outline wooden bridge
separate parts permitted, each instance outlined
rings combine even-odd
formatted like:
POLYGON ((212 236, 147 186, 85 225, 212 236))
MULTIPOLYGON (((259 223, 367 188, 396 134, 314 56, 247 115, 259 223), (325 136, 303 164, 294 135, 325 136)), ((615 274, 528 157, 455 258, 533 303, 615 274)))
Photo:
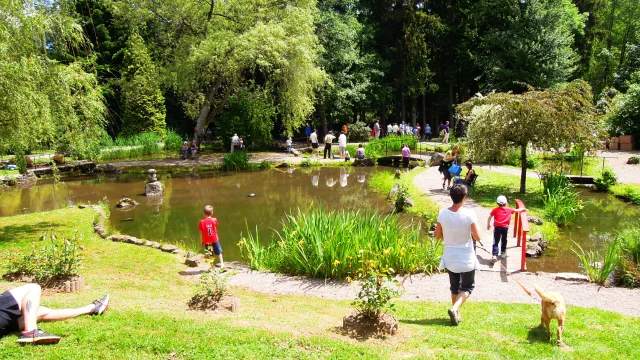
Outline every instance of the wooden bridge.
MULTIPOLYGON (((390 156, 379 157, 377 160, 377 165, 398 167, 401 166, 402 156, 400 155, 394 155, 390 156)), ((431 159, 431 154, 419 154, 415 155, 410 155, 410 162, 425 161, 429 163, 431 159)))

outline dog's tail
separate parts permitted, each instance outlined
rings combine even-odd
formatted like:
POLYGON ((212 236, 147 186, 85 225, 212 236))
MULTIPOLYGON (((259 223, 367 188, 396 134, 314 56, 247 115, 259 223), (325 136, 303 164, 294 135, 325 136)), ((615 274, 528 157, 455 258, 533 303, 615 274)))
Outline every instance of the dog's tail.
POLYGON ((558 300, 550 296, 542 289, 536 284, 534 284, 534 288, 535 290, 541 298, 544 301, 552 303, 556 303, 559 301, 558 300))

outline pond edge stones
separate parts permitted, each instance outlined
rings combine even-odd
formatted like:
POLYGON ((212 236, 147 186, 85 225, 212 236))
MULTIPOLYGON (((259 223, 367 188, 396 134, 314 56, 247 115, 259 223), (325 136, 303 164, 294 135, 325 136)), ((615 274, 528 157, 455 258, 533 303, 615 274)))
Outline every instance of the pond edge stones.
POLYGON ((163 187, 161 183, 157 180, 156 173, 156 169, 149 169, 147 172, 147 182, 145 185, 145 196, 162 196, 163 192, 163 187))

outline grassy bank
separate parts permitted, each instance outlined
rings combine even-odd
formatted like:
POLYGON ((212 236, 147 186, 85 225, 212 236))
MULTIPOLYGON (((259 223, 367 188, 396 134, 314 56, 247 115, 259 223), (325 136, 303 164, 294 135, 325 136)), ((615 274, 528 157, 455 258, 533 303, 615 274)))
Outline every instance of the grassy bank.
MULTIPOLYGON (((575 359, 596 358, 640 358, 640 349, 636 346, 640 325, 637 319, 599 310, 571 307, 571 320, 563 335, 568 348, 559 348, 546 342, 543 330, 539 328, 539 305, 480 303, 471 300, 465 306, 465 321, 458 327, 448 326, 447 303, 397 301, 393 313, 400 321, 401 334, 393 338, 356 341, 334 330, 342 324, 342 316, 350 312, 350 301, 334 301, 303 296, 266 295, 238 289, 232 291, 241 298, 240 312, 234 313, 205 313, 186 310, 186 303, 194 290, 194 283, 176 274, 182 267, 173 255, 132 245, 107 242, 93 235, 91 226, 94 216, 93 210, 63 209, 50 212, 3 218, 0 227, 0 251, 26 246, 38 240, 44 230, 53 229, 63 232, 78 232, 83 239, 85 260, 81 272, 88 288, 82 293, 45 295, 42 304, 53 307, 81 306, 109 292, 112 297, 109 311, 103 317, 83 317, 62 322, 41 324, 43 330, 63 336, 62 342, 55 346, 21 347, 16 342, 16 334, 0 338, 0 359, 193 359, 214 358, 237 359, 319 359, 476 358, 481 359, 504 358, 524 359, 531 358, 575 359)), ((16 285, 0 280, 0 292, 16 285)))
POLYGON ((610 187, 610 192, 619 198, 637 205, 640 205, 640 184, 618 184, 610 187))
POLYGON ((373 190, 381 195, 386 196, 397 182, 407 187, 409 197, 414 201, 414 206, 405 209, 407 213, 419 216, 429 225, 433 224, 437 217, 439 209, 438 205, 412 183, 414 178, 427 168, 417 167, 412 170, 403 174, 400 180, 395 179, 394 173, 383 171, 374 173, 369 180, 369 184, 373 190))

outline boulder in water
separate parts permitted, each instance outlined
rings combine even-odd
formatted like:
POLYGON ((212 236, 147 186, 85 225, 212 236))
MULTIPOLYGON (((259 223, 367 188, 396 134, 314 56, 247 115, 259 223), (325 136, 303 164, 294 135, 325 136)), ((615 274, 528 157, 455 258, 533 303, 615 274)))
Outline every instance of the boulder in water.
POLYGON ((117 203, 116 207, 119 208, 124 208, 136 206, 138 205, 138 202, 130 198, 126 197, 124 197, 117 203))

